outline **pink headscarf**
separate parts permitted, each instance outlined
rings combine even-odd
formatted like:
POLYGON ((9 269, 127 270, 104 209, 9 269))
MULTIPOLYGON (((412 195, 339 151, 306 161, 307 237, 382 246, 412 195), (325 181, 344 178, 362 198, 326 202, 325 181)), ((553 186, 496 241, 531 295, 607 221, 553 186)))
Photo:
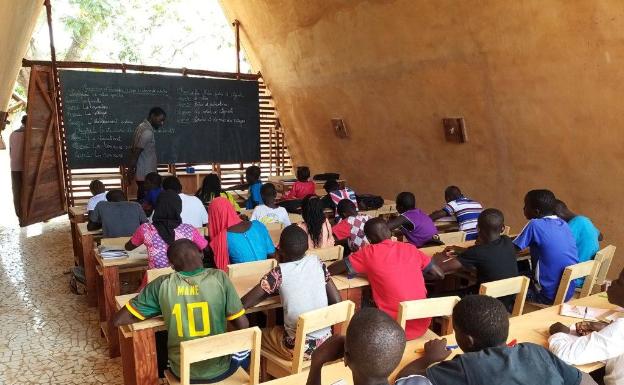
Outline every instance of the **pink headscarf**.
POLYGON ((218 197, 212 200, 208 208, 209 220, 209 226, 210 246, 214 255, 214 260, 217 268, 226 271, 229 263, 229 257, 227 239, 227 229, 232 226, 242 222, 231 203, 226 198, 218 197))

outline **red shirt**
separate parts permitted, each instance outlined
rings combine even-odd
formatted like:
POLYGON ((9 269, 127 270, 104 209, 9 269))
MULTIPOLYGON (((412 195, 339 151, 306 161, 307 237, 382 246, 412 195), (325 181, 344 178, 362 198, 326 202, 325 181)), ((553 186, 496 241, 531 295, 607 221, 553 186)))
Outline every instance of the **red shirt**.
POLYGON ((316 188, 315 183, 312 181, 300 182, 302 181, 296 181, 293 185, 290 191, 287 192, 283 197, 283 199, 302 199, 309 195, 314 195, 316 188))
MULTIPOLYGON (((366 274, 371 286, 374 300, 378 308, 396 320, 400 303, 404 301, 425 299, 427 293, 422 272, 432 259, 411 244, 402 242, 396 242, 388 239, 376 244, 369 245, 350 255, 348 261, 357 273, 366 274)), ((406 321, 406 334, 408 341, 423 336, 430 324, 431 318, 406 321)))
POLYGON ((341 221, 333 226, 332 229, 333 234, 337 237, 338 240, 342 240, 349 237, 351 234, 351 227, 352 227, 348 222, 347 220, 341 220, 341 221))

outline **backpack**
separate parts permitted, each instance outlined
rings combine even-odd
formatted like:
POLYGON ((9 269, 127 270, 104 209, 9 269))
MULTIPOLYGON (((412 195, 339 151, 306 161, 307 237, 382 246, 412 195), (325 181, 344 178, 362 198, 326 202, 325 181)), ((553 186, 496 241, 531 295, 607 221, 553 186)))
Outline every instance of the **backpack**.
POLYGON ((313 176, 313 180, 318 181, 325 181, 333 179, 337 180, 340 179, 340 175, 337 173, 323 173, 321 174, 317 174, 313 176))
POLYGON ((381 208, 384 204, 384 199, 380 196, 369 194, 361 194, 356 197, 359 209, 364 211, 369 210, 375 210, 381 208))
POLYGON ((70 285, 70 289, 72 293, 78 295, 82 295, 86 294, 86 280, 85 276, 84 267, 76 266, 71 268, 69 272, 71 275, 69 285, 70 285))

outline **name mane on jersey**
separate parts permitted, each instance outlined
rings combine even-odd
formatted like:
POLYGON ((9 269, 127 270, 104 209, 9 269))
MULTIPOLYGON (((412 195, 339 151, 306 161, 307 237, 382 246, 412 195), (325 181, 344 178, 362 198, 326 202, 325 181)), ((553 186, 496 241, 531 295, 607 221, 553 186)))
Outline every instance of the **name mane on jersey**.
POLYGON ((188 285, 184 285, 186 286, 177 286, 177 295, 180 296, 194 296, 199 295, 199 289, 198 285, 194 285, 190 286, 188 285))

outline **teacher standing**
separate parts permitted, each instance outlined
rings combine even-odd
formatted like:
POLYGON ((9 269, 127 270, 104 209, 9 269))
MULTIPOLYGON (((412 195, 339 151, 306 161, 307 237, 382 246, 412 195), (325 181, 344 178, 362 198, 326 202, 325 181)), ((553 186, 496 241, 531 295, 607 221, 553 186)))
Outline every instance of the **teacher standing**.
POLYGON ((144 185, 145 176, 151 172, 157 172, 157 159, 155 138, 154 131, 163 126, 166 118, 166 113, 161 107, 153 107, 149 112, 147 119, 140 123, 135 130, 132 143, 128 165, 128 181, 131 182, 133 178, 136 180, 137 188, 137 199, 142 200, 145 194, 144 185))

